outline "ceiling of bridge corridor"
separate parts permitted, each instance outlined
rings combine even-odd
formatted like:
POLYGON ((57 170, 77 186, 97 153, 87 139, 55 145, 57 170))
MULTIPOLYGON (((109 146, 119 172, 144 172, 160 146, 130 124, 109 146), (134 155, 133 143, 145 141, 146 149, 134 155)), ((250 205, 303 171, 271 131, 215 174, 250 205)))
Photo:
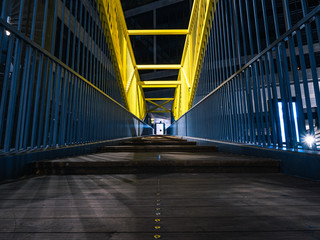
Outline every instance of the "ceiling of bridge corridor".
MULTIPOLYGON (((193 0, 121 0, 122 5, 128 29, 187 29, 193 2, 193 0)), ((137 64, 180 64, 185 40, 185 35, 175 36, 170 36, 130 36, 134 54, 137 64)), ((176 80, 178 75, 178 70, 163 70, 153 71, 155 70, 143 71, 139 71, 141 80, 176 80)), ((145 89, 145 97, 174 97, 174 89, 145 89)), ((167 108, 171 109, 171 104, 167 104, 167 108)))

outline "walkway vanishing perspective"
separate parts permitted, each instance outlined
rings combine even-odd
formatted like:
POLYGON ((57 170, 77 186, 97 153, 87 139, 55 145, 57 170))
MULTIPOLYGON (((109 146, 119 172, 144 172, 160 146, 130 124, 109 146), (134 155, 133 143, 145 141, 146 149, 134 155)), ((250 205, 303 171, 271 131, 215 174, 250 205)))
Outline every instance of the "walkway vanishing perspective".
POLYGON ((316 0, 44 0, 1 0, 0 5, 0 239, 89 239, 139 239, 210 240, 214 239, 261 240, 320 240, 320 3, 316 0))

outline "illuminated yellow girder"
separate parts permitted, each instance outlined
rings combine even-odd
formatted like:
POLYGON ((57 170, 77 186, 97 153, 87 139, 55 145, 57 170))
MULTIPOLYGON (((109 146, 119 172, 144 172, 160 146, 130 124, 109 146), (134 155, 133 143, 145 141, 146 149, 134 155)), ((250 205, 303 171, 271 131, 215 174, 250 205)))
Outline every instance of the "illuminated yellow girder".
POLYGON ((169 101, 167 100, 172 101, 175 99, 173 98, 145 98, 146 101, 150 100, 151 101, 163 101, 161 100, 165 101, 169 101))
POLYGON ((137 65, 137 69, 140 70, 159 70, 176 69, 180 69, 181 67, 181 65, 177 64, 150 64, 146 65, 137 65))
POLYGON ((209 24, 212 17, 212 12, 215 11, 217 0, 194 0, 193 6, 190 18, 188 29, 189 34, 186 37, 181 63, 181 67, 178 75, 178 79, 182 83, 176 88, 175 95, 175 99, 172 106, 172 112, 175 119, 177 119, 190 109, 192 105, 197 86, 197 83, 201 67, 201 63, 204 53, 205 45, 207 44, 209 24))
POLYGON ((188 33, 188 29, 151 29, 149 30, 128 30, 128 34, 131 35, 187 35, 188 33))
POLYGON ((171 112, 166 108, 162 106, 173 100, 172 112, 176 120, 183 115, 191 107, 195 93, 205 47, 208 37, 207 37, 210 20, 212 19, 212 12, 215 11, 217 0, 194 0, 193 6, 188 27, 188 29, 176 29, 128 30, 126 24, 120 0, 96 0, 99 12, 112 53, 113 59, 120 84, 120 88, 126 105, 130 112, 143 119, 147 111, 146 102, 147 101, 157 106, 150 111, 154 112, 171 112), (140 65, 136 64, 131 44, 129 35, 186 35, 184 48, 180 64, 162 64, 140 65), (179 72, 177 81, 147 81, 141 82, 138 70, 165 70, 167 69, 177 69, 179 72), (170 98, 144 98, 143 88, 147 87, 158 88, 176 87, 174 99, 170 98), (154 101, 162 101, 166 101, 161 104, 154 103, 154 101), (164 111, 155 110, 160 108, 164 111))
POLYGON ((144 81, 138 82, 138 86, 139 85, 143 88, 174 88, 181 84, 181 82, 180 81, 172 80, 174 81, 164 80, 160 81, 156 80, 151 80, 153 81, 144 81))
POLYGON ((100 13, 101 21, 105 30, 105 33, 108 45, 112 53, 113 60, 118 78, 120 90, 125 104, 129 111, 141 119, 143 119, 147 112, 146 103, 144 99, 144 93, 142 88, 137 84, 140 80, 139 74, 136 67, 136 64, 126 24, 120 0, 96 0, 98 9, 100 13))

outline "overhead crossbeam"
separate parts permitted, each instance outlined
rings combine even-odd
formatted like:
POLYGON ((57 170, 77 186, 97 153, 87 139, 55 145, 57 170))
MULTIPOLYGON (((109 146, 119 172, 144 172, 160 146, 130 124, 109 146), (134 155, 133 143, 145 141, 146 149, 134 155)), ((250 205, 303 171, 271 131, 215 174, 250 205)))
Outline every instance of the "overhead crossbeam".
POLYGON ((150 103, 156 106, 149 110, 148 109, 148 113, 170 113, 171 111, 171 110, 164 107, 164 105, 174 100, 174 98, 146 98, 145 100, 150 103), (164 102, 159 104, 153 101, 164 101, 164 102), (160 108, 161 110, 156 110, 160 108))
POLYGON ((181 65, 179 64, 152 64, 148 65, 137 65, 137 69, 140 70, 156 70, 173 69, 180 69, 181 67, 181 65))
POLYGON ((175 99, 173 98, 145 98, 146 101, 149 101, 147 100, 152 101, 172 101, 175 99))
POLYGON ((128 34, 131 35, 187 35, 188 33, 188 29, 156 29, 142 30, 138 29, 140 30, 128 30, 128 34))
POLYGON ((181 82, 176 80, 171 80, 173 81, 165 80, 157 81, 151 80, 153 81, 142 81, 138 82, 138 86, 139 85, 143 88, 175 88, 179 85, 181 85, 181 82))

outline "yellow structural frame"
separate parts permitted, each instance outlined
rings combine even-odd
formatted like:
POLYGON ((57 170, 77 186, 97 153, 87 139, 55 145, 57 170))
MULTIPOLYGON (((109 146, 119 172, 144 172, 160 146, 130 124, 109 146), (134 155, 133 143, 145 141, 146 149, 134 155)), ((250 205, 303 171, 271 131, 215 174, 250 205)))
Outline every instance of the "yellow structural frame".
POLYGON ((151 29, 147 30, 128 30, 128 34, 131 35, 186 35, 188 34, 188 30, 186 29, 151 29))
POLYGON ((167 80, 154 80, 150 81, 142 81, 138 83, 142 88, 175 88, 179 85, 181 85, 181 82, 176 80, 171 80, 173 81, 167 80))
POLYGON ((146 98, 146 101, 156 106, 148 110, 148 113, 169 113, 172 111, 165 107, 164 106, 164 105, 174 100, 174 98, 146 98), (157 103, 153 101, 165 101, 162 103, 157 103), (163 109, 161 110, 157 110, 158 108, 163 109))
POLYGON ((197 85, 197 81, 207 39, 208 29, 217 0, 194 0, 193 6, 188 27, 188 29, 164 29, 128 30, 126 24, 120 0, 96 0, 105 32, 112 50, 112 54, 120 85, 125 104, 129 111, 141 119, 144 118, 147 112, 171 112, 176 120, 180 117, 192 106, 193 100, 197 85), (180 64, 160 64, 138 65, 136 64, 130 40, 130 35, 186 35, 184 48, 180 64), (179 70, 178 79, 170 81, 166 80, 140 81, 139 70, 158 70, 161 69, 175 69, 179 70), (154 99, 148 98, 144 98, 143 88, 175 88, 175 95, 174 99, 162 98, 154 99), (171 110, 162 106, 173 100, 173 105, 171 110), (148 111, 146 101, 156 106, 148 111), (153 101, 166 101, 160 104, 153 101), (163 109, 160 111, 156 110, 159 108, 163 109))
POLYGON ((142 88, 138 83, 140 80, 139 74, 137 70, 137 66, 133 52, 130 39, 127 28, 120 0, 96 0, 97 5, 101 20, 107 37, 108 45, 110 47, 111 53, 118 78, 120 88, 125 105, 128 109, 131 112, 139 118, 143 120, 147 112, 146 102, 144 98, 144 93, 142 88))

